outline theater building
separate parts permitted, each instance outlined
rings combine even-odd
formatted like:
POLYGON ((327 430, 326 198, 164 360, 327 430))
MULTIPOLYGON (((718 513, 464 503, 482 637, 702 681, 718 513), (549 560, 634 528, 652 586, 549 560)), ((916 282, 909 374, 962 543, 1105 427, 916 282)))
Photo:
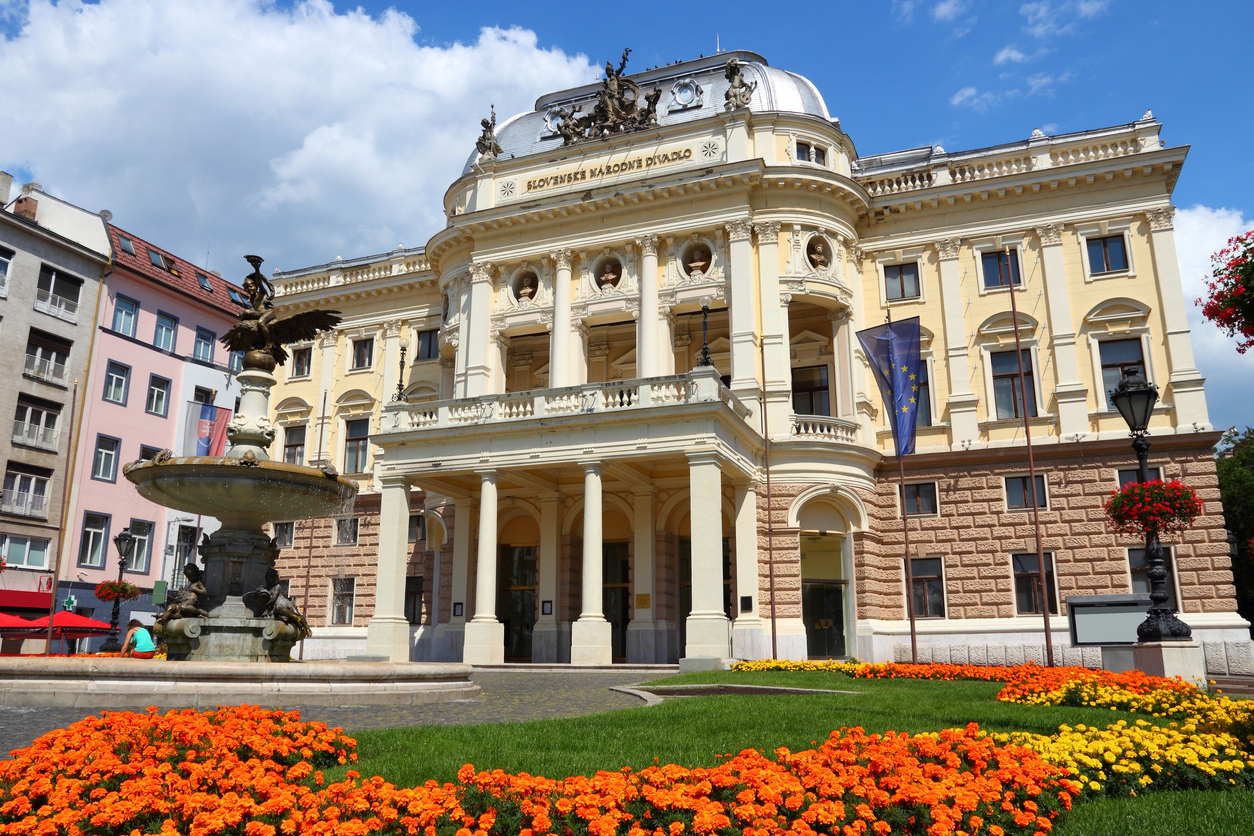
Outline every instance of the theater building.
POLYGON ((276 274, 281 311, 327 306, 345 314, 339 330, 295 349, 273 398, 277 459, 330 462, 363 490, 352 516, 276 527, 283 549, 280 567, 316 629, 305 657, 360 654, 405 659, 598 663, 730 658, 895 657, 908 642, 902 512, 909 523, 919 640, 929 659, 1039 659, 1045 606, 1061 661, 1082 658, 1067 642, 1067 597, 1146 589, 1140 543, 1107 532, 1101 502, 1136 468, 1126 426, 1107 398, 1124 367, 1140 366, 1162 394, 1152 420, 1151 464, 1164 477, 1185 479, 1206 501, 1195 529, 1170 541, 1171 594, 1201 641, 1248 640, 1247 624, 1237 615, 1202 379, 1194 364, 1173 237, 1171 193, 1189 149, 1165 145, 1151 113, 1129 124, 957 152, 925 147, 863 157, 810 81, 738 51, 631 74, 608 66, 605 81, 540 97, 534 110, 491 125, 443 200, 448 225, 423 246, 276 274), (891 317, 920 317, 924 342, 916 455, 906 456, 904 497, 885 409, 854 333, 891 317), (1034 440, 1048 589, 1039 593, 1022 409, 1034 440), (1020 398, 1010 293, 1016 296, 1027 391, 1020 398))

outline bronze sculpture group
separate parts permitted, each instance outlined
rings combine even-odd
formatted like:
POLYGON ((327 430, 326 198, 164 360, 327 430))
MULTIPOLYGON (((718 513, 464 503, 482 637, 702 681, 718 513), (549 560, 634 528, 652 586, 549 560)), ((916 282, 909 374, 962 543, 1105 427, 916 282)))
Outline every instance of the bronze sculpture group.
POLYGON ((239 314, 239 321, 219 339, 228 350, 243 352, 243 367, 271 371, 278 365, 284 365, 288 355, 283 345, 312 339, 318 332, 334 328, 341 320, 338 311, 322 310, 305 311, 278 318, 273 308, 274 288, 270 280, 260 272, 261 257, 249 254, 246 259, 253 267, 253 272, 244 279, 243 287, 248 297, 248 306, 239 314))

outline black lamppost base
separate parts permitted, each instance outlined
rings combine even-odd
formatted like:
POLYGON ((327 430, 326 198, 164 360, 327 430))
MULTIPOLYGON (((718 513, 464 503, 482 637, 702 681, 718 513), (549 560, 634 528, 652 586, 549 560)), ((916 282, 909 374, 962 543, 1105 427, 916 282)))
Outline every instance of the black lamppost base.
POLYGON ((1175 641, 1186 642, 1192 640, 1191 628, 1179 619, 1174 611, 1170 609, 1152 609, 1147 612, 1146 619, 1137 628, 1138 642, 1168 642, 1175 641))

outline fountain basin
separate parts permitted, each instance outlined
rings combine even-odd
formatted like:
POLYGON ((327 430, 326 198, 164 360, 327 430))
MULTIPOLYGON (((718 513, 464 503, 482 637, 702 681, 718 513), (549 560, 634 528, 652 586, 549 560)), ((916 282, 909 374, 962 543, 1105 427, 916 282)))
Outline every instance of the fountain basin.
POLYGON ((185 512, 218 518, 224 530, 259 531, 265 522, 329 516, 349 512, 357 492, 356 483, 342 477, 330 475, 314 468, 266 460, 246 463, 240 458, 216 457, 185 457, 129 463, 124 468, 124 474, 142 496, 155 503, 185 512))

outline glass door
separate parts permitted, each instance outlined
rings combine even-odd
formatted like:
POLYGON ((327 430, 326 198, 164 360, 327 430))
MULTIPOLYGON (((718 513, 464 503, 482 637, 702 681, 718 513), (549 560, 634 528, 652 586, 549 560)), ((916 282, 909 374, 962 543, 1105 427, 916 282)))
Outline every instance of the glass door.
POLYGON ((844 596, 846 583, 840 582, 802 582, 803 599, 802 603, 807 639, 807 654, 809 658, 837 658, 847 656, 844 631, 844 596))
POLYGON ((612 627, 611 639, 613 662, 626 662, 627 629, 630 617, 629 603, 630 589, 630 565, 629 544, 625 542, 606 542, 602 546, 603 576, 603 614, 612 627))
POLYGON ((537 572, 537 546, 499 546, 498 567, 497 617, 504 624, 505 661, 528 662, 532 661, 532 637, 536 616, 537 572))

